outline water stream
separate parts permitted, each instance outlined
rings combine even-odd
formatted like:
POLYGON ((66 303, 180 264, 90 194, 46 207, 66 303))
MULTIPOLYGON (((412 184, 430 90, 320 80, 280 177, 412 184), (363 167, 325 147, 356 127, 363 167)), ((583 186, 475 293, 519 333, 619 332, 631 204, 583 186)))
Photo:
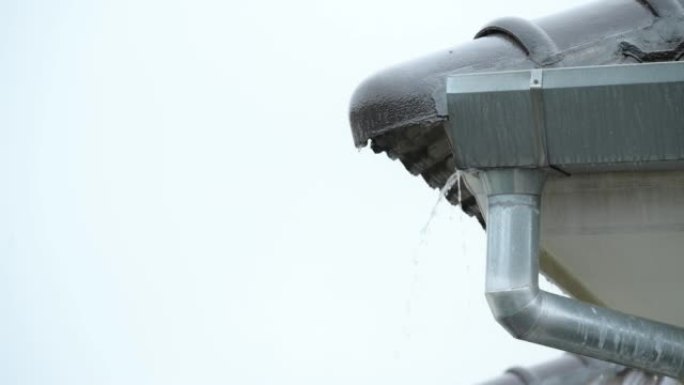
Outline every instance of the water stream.
MULTIPOLYGON (((441 206, 450 190, 456 185, 458 189, 458 201, 460 206, 461 198, 461 172, 457 170, 446 181, 444 185, 440 190, 436 201, 431 210, 428 218, 420 231, 420 239, 417 245, 413 249, 411 255, 412 268, 413 272, 408 297, 405 304, 405 315, 402 330, 405 340, 409 341, 412 337, 412 332, 410 324, 414 305, 417 298, 420 279, 420 265, 421 253, 427 245, 430 235, 430 227, 439 212, 441 206)), ((457 215, 459 223, 462 221, 462 215, 457 215)), ((398 350, 394 355, 399 358, 398 350)), ((453 215, 449 215, 449 219, 453 220, 453 215)))
POLYGON ((440 204, 446 197, 447 193, 457 184, 458 203, 460 207, 461 201, 461 171, 457 170, 447 179, 443 187, 440 189, 438 198, 434 205, 426 222, 420 232, 421 236, 420 244, 424 243, 427 237, 428 232, 430 225, 435 217, 440 204))

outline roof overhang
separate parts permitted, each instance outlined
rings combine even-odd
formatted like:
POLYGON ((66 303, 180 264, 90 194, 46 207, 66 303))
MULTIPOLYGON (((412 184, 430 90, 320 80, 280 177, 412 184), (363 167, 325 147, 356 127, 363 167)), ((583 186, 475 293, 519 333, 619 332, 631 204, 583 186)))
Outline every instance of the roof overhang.
MULTIPOLYGON (((519 87, 531 97, 542 97, 544 103, 526 102, 528 107, 553 103, 555 91, 548 77, 570 75, 574 67, 616 65, 681 60, 684 54, 684 0, 604 0, 532 22, 514 18, 499 19, 485 26, 472 41, 381 71, 361 84, 353 95, 350 108, 350 120, 355 146, 369 145, 376 153, 385 152, 390 158, 399 160, 411 174, 422 176, 430 187, 441 188, 457 167, 457 160, 451 150, 465 146, 448 140, 447 130, 450 119, 447 100, 447 79, 455 75, 519 71, 525 72, 519 87), (545 88, 530 96, 530 73, 541 69, 545 88), (560 75, 552 75, 555 68, 569 68, 560 75)), ((551 234, 545 228, 560 230, 563 223, 578 237, 567 241, 571 245, 542 243, 546 251, 540 258, 542 271, 575 297, 611 306, 642 307, 631 312, 649 317, 656 307, 664 308, 661 295, 673 297, 682 290, 677 284, 681 270, 676 252, 670 253, 670 259, 650 264, 644 255, 661 246, 661 238, 614 237, 612 245, 588 237, 600 227, 607 229, 624 228, 626 221, 656 228, 672 229, 671 239, 684 238, 678 233, 684 226, 678 216, 684 203, 676 201, 684 192, 679 186, 677 171, 668 171, 666 165, 677 167, 682 147, 678 146, 679 132, 669 132, 675 137, 660 136, 659 120, 666 116, 649 109, 643 116, 630 111, 614 118, 629 122, 643 120, 650 125, 651 133, 642 133, 645 140, 637 139, 639 152, 620 152, 611 141, 621 141, 620 136, 594 137, 598 132, 582 131, 580 137, 568 136, 579 147, 583 142, 606 153, 610 162, 593 162, 585 152, 580 158, 562 150, 562 134, 540 143, 527 143, 526 161, 531 165, 545 165, 559 169, 545 189, 544 202, 556 199, 559 210, 552 218, 543 219, 543 234, 551 234), (594 242, 590 252, 577 258, 561 259, 573 244, 594 242), (658 208, 647 209, 637 204, 645 198, 662 202, 658 208), (629 173, 616 160, 625 160, 627 165, 637 162, 642 169, 629 173), (635 210, 613 210, 611 203, 620 200, 635 210), (594 214, 583 222, 579 220, 580 213, 594 214), (621 252, 632 250, 631 258, 620 258, 621 252), (661 146, 657 151, 649 151, 645 144, 661 146), (609 253, 618 253, 615 260, 603 257, 609 253), (600 163, 604 169, 586 173, 600 163), (611 173, 600 179, 593 179, 602 173, 611 173), (656 218, 670 218, 656 224, 656 218), (589 143, 596 138, 604 144, 589 143)), ((455 205, 462 194, 461 208, 484 223, 480 206, 467 188, 460 194, 453 187, 446 198, 455 205)), ((684 313, 677 300, 661 318, 669 321, 684 313)), ((545 117, 544 125, 532 124, 518 129, 533 138, 534 131, 553 123, 545 117)), ((655 80, 662 74, 645 74, 643 87, 660 88, 655 80)), ((649 91, 654 100, 665 100, 664 95, 649 91)), ((466 186, 477 194, 476 182, 466 186)), ((516 138, 505 130, 497 134, 516 138)), ((471 160, 461 159, 460 168, 471 160)), ((622 91, 627 98, 629 91, 626 86, 622 91)), ((571 116, 578 121, 584 116, 571 116)), ((598 93, 591 98, 601 99, 598 93)))

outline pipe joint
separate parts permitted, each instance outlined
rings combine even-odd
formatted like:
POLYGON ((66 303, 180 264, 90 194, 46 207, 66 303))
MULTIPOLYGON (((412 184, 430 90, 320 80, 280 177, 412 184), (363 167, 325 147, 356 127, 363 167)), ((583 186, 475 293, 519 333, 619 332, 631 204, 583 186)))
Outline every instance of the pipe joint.
POLYGON ((546 175, 545 171, 541 169, 532 169, 512 168, 510 169, 493 169, 481 172, 480 177, 482 181, 484 191, 489 196, 493 196, 503 194, 514 194, 541 195, 546 175))
POLYGON ((508 291, 486 292, 486 298, 493 315, 498 323, 502 326, 514 337, 518 339, 524 339, 533 328, 540 316, 542 306, 541 305, 542 296, 537 288, 531 287, 527 287, 508 291))

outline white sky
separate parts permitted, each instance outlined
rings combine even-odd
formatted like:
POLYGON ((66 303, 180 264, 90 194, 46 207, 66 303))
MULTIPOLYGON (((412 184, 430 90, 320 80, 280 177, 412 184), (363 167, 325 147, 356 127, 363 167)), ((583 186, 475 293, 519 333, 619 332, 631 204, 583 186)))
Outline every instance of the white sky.
POLYGON ((438 195, 396 162, 353 147, 347 119, 348 102, 354 88, 366 76, 392 64, 467 41, 486 21, 503 16, 537 17, 562 10, 585 0, 547 1, 283 1, 127 0, 107 1, 5 0, 0 3, 0 179, 0 384, 312 384, 468 384, 495 376, 507 367, 543 361, 559 353, 512 339, 492 320, 483 297, 484 234, 475 221, 442 202, 426 233, 420 235, 438 195))

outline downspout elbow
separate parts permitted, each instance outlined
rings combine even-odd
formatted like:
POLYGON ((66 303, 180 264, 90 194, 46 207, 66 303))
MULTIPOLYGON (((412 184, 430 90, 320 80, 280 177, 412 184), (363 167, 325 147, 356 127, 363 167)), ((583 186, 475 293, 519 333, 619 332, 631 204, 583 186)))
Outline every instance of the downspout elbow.
POLYGON ((515 338, 680 379, 684 379, 684 328, 660 323, 542 291, 538 287, 539 224, 541 191, 544 181, 543 171, 528 169, 502 169, 483 172, 483 183, 488 199, 486 297, 494 317, 515 338))
POLYGON ((509 332, 514 338, 519 339, 526 340, 541 316, 542 302, 543 297, 538 289, 533 287, 524 287, 505 291, 495 291, 486 293, 486 298, 492 313, 497 322, 509 332))

